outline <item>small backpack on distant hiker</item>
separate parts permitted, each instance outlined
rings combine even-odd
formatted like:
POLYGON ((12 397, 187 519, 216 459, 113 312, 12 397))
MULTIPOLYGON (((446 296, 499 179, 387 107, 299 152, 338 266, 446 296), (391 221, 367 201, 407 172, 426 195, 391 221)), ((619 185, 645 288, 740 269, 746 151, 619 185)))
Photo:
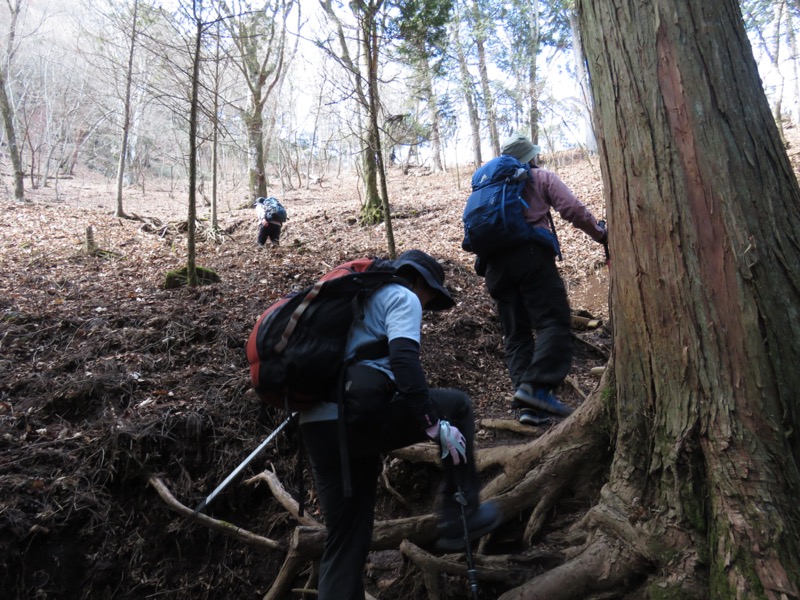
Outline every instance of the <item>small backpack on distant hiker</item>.
MULTIPOLYGON (((310 408, 322 399, 336 401, 337 384, 343 371, 344 357, 349 331, 355 319, 363 317, 363 304, 370 294, 386 283, 395 282, 406 284, 398 275, 390 262, 378 259, 359 259, 339 265, 319 279, 314 285, 283 297, 263 312, 250 334, 246 348, 253 387, 261 400, 267 404, 292 411, 310 408)), ((357 350, 357 360, 388 356, 388 341, 381 344, 370 344, 357 350)))
POLYGON ((272 221, 283 224, 287 219, 287 214, 286 210, 280 202, 273 196, 267 198, 261 197, 257 198, 255 205, 260 219, 264 218, 268 221, 272 221), (260 211, 263 210, 263 217, 260 211), (259 205, 261 205, 261 209, 259 209, 259 205))
POLYGON ((531 174, 531 168, 510 155, 502 155, 489 161, 475 172, 472 178, 472 192, 467 201, 462 217, 464 228, 463 249, 485 258, 501 249, 532 241, 545 244, 559 254, 558 243, 554 235, 543 228, 535 227, 526 221, 523 212, 528 206, 521 194, 531 174))

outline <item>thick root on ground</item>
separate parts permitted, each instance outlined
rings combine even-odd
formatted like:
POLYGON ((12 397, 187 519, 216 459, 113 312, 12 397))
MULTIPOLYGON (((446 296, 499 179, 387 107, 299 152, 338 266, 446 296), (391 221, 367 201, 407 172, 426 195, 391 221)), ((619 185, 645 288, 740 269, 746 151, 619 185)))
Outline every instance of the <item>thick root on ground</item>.
POLYGON ((499 600, 582 600, 590 595, 612 590, 619 590, 627 588, 633 580, 640 576, 646 566, 645 561, 626 544, 603 534, 598 534, 583 551, 571 560, 532 579, 500 596, 499 600))

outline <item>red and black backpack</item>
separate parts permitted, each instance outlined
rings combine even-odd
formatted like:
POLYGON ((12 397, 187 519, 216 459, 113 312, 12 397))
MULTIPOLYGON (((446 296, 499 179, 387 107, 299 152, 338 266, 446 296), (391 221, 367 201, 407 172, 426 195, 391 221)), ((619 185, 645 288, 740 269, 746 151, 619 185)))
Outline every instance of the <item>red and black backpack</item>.
MULTIPOLYGON (((391 262, 379 259, 358 259, 339 265, 321 277, 314 285, 281 298, 262 313, 249 336, 246 347, 253 387, 261 400, 265 403, 291 411, 308 409, 322 399, 336 400, 335 390, 343 364, 349 332, 355 319, 362 318, 364 301, 381 286, 389 282, 408 283, 397 275, 391 262)), ((373 348, 369 357, 359 353, 359 358, 375 358, 388 355, 388 344, 381 353, 373 348)))

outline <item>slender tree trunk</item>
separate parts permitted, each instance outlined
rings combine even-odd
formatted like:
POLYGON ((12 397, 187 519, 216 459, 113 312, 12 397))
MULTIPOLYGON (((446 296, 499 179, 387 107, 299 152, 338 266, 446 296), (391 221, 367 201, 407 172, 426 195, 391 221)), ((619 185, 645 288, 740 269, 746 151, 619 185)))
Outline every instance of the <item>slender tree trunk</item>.
POLYGON ((249 160, 249 186, 253 197, 262 197, 267 196, 267 185, 265 169, 263 122, 262 105, 259 99, 254 97, 251 101, 245 118, 247 131, 248 154, 249 160))
POLYGON ((773 51, 774 63, 773 67, 778 77, 779 82, 776 88, 775 98, 773 108, 774 117, 777 124, 782 141, 785 143, 785 135, 783 127, 783 120, 782 101, 785 85, 785 78, 781 70, 780 59, 780 51, 783 44, 782 37, 783 16, 786 8, 784 1, 778 3, 773 7, 775 28, 773 39, 773 51))
POLYGON ((197 136, 199 105, 198 95, 199 85, 199 71, 201 56, 201 45, 203 26, 200 16, 195 12, 196 26, 196 33, 193 62, 189 132, 189 192, 187 234, 187 284, 195 287, 198 283, 196 267, 196 208, 197 200, 196 195, 197 177, 197 136))
POLYGON ((595 138, 591 112, 592 106, 588 77, 585 64, 585 56, 581 41, 580 28, 578 16, 574 10, 570 10, 569 18, 573 44, 573 56, 576 67, 576 76, 580 90, 581 106, 584 123, 584 130, 585 134, 584 141, 587 151, 595 155, 597 151, 597 143, 595 138))
POLYGON ((471 133, 473 156, 473 165, 476 170, 482 163, 482 158, 480 132, 480 118, 475 97, 475 85, 468 68, 465 50, 461 42, 459 31, 459 24, 461 19, 457 18, 453 28, 453 39, 455 46, 458 59, 462 93, 467 105, 471 133))
POLYGON ((373 60, 373 52, 378 52, 374 45, 377 41, 374 8, 371 4, 359 14, 362 56, 365 63, 366 79, 366 94, 360 83, 356 86, 357 90, 361 89, 359 96, 363 98, 363 107, 366 113, 366 142, 363 155, 364 180, 365 190, 365 201, 361 213, 362 222, 366 224, 375 224, 386 218, 384 211, 384 201, 379 190, 379 177, 385 175, 378 170, 379 163, 378 156, 381 147, 379 126, 376 112, 379 105, 377 99, 377 61, 373 60))
POLYGON ((480 10, 477 0, 473 0, 473 20, 475 28, 474 33, 478 56, 478 66, 481 85, 486 113, 486 118, 489 129, 491 145, 495 156, 499 156, 500 152, 500 143, 497 125, 495 103, 489 80, 485 44, 486 36, 484 23, 485 19, 480 10))
POLYGON ((380 201, 381 211, 386 229, 388 251, 390 258, 394 259, 396 254, 390 208, 388 190, 378 118, 380 109, 380 99, 378 89, 379 48, 380 42, 374 13, 370 13, 365 22, 368 26, 364 31, 365 49, 365 57, 367 61, 370 134, 370 143, 373 159, 372 164, 378 175, 380 184, 380 201))
MULTIPOLYGON (((336 14, 331 0, 320 0, 320 4, 329 20, 334 24, 339 48, 339 54, 329 50, 344 67, 352 82, 355 99, 358 107, 358 129, 361 134, 360 141, 360 163, 362 170, 361 179, 365 196, 360 215, 364 224, 375 224, 383 219, 383 210, 381 197, 378 191, 378 177, 376 172, 377 164, 373 153, 376 147, 375 138, 379 133, 373 124, 377 122, 369 114, 371 104, 363 82, 369 78, 369 73, 365 76, 359 66, 361 57, 351 58, 348 43, 348 37, 345 33, 343 24, 336 14)), ((370 51, 369 44, 372 29, 376 26, 374 22, 375 15, 370 12, 375 8, 371 5, 353 3, 350 7, 358 22, 358 44, 359 52, 364 54, 363 60, 367 62, 370 51)))
POLYGON ((22 203, 26 201, 24 190, 24 179, 25 173, 19 144, 15 127, 15 121, 13 105, 11 101, 8 78, 9 68, 15 49, 16 28, 19 14, 24 8, 25 0, 18 0, 13 3, 9 0, 9 9, 11 14, 6 43, 6 55, 2 57, 4 59, 0 65, 0 113, 2 114, 4 130, 13 172, 14 190, 15 201, 22 203))
POLYGON ((218 156, 219 150, 219 99, 221 54, 220 33, 221 26, 219 21, 217 21, 215 46, 216 51, 215 55, 214 72, 213 107, 212 124, 212 182, 211 205, 211 229, 216 232, 218 228, 218 217, 217 213, 218 201, 218 168, 219 160, 218 156))
POLYGON ((791 69, 793 76, 792 92, 794 99, 794 109, 793 120, 795 125, 800 124, 800 74, 798 71, 798 60, 800 60, 800 49, 797 42, 797 34, 795 30, 791 11, 787 11, 787 30, 789 38, 789 43, 791 58, 791 69))
POLYGON ((530 132, 530 138, 535 144, 539 144, 539 129, 538 124, 540 113, 538 106, 539 90, 537 83, 537 58, 539 53, 540 39, 540 22, 539 0, 533 0, 530 10, 526 11, 529 21, 528 34, 530 38, 527 56, 527 72, 528 88, 527 93, 529 105, 528 114, 528 124, 530 132))
POLYGON ((116 186, 116 206, 115 217, 126 217, 123 207, 123 187, 128 151, 129 135, 131 123, 131 93, 133 74, 134 57, 137 40, 138 13, 139 1, 134 0, 129 50, 125 84, 125 95, 123 103, 123 118, 116 186))
POLYGON ((12 110, 7 93, 5 77, 0 67, 0 111, 2 111, 4 129, 8 146, 8 150, 12 165, 14 185, 14 197, 17 202, 25 202, 24 185, 24 171, 14 126, 12 110))
POLYGON ((431 115, 431 132, 430 136, 431 146, 431 152, 434 171, 443 171, 439 119, 439 112, 437 96, 435 95, 432 76, 428 58, 425 57, 421 65, 423 72, 422 74, 423 78, 424 92, 431 115))
POLYGON ((264 107, 274 91, 280 88, 287 62, 291 60, 292 52, 287 56, 286 44, 288 32, 287 19, 295 4, 294 0, 279 0, 275 2, 262 4, 260 10, 249 10, 238 13, 224 1, 219 2, 219 8, 226 17, 221 20, 238 52, 236 63, 246 82, 249 93, 248 104, 243 116, 247 133, 248 155, 249 189, 253 197, 268 196, 264 127, 264 107))
POLYGON ((799 431, 797 393, 800 383, 800 237, 800 191, 765 97, 736 0, 685 2, 677 0, 632 3, 621 0, 578 0, 578 12, 590 73, 602 170, 609 210, 614 326, 614 394, 617 422, 615 454, 601 505, 609 512, 622 512, 649 541, 637 546, 660 568, 684 566, 682 576, 661 580, 659 596, 680 597, 700 581, 711 598, 774 599, 800 597, 799 431))

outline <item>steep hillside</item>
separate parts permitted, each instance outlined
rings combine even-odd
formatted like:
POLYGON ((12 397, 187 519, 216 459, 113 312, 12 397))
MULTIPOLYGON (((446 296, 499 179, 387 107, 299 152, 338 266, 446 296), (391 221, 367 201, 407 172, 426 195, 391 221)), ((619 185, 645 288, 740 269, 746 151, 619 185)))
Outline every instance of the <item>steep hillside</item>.
MULTIPOLYGON (((358 226, 359 196, 354 178, 329 179, 306 190, 274 191, 291 214, 279 248, 263 250, 255 246, 255 218, 242 192, 226 192, 220 203, 220 234, 212 235, 204 222, 198 233, 198 264, 216 270, 222 283, 190 289, 163 290, 165 273, 185 264, 185 191, 170 191, 169 182, 128 190, 125 209, 138 219, 115 219, 112 184, 80 172, 75 178, 31 192, 32 203, 18 207, 7 193, 0 201, 0 442, 0 536, 4 569, 0 575, 0 595, 5 598, 260 598, 269 588, 285 556, 280 552, 265 552, 192 523, 170 511, 146 481, 151 473, 160 477, 182 503, 193 508, 281 421, 281 415, 261 407, 250 390, 243 345, 260 311, 287 291, 302 287, 339 262, 364 255, 386 256, 385 228, 358 226), (90 226, 94 244, 87 253, 87 230, 90 226)), ((503 362, 502 341, 492 302, 472 267, 472 257, 460 249, 460 218, 471 174, 390 171, 394 234, 398 252, 415 246, 440 258, 458 305, 447 313, 426 316, 423 353, 430 384, 463 388, 473 396, 477 418, 516 422, 509 406, 511 387, 503 362)), ((565 260, 559 266, 568 285, 572 308, 607 320, 608 279, 602 247, 556 219, 565 260)), ((273 539, 284 539, 296 525, 263 485, 234 484, 214 502, 211 515, 273 539)), ((393 460, 387 474, 392 487, 382 485, 379 517, 409 516, 431 511, 434 487, 426 471, 393 460)), ((588 370, 604 364, 610 338, 602 328, 576 332, 577 359, 571 376, 558 394, 575 407, 597 382, 588 370)), ((283 434, 248 470, 248 475, 273 468, 290 492, 305 490, 310 515, 318 516, 308 472, 300 486, 295 433, 283 434)), ((419 583, 405 577, 397 552, 376 553, 370 573, 380 598, 408 598, 420 593, 419 583)), ((598 167, 585 161, 551 165, 600 219, 604 214, 598 167)), ((490 446, 540 434, 544 428, 480 427, 479 445, 490 446)))

